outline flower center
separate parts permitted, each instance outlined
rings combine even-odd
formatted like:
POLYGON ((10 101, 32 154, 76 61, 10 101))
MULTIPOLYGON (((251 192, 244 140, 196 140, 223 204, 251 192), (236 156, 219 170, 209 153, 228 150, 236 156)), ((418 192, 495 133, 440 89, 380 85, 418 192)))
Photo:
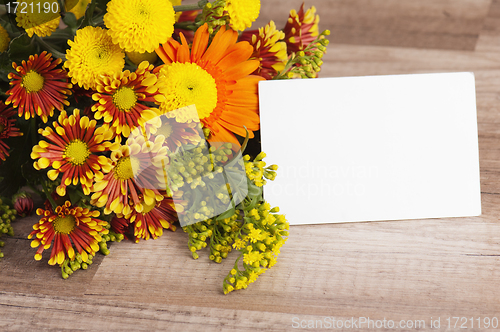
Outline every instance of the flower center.
POLYGON ((137 96, 135 92, 132 88, 128 87, 120 87, 113 95, 113 102, 117 108, 118 108, 122 111, 127 111, 129 110, 136 105, 137 100, 137 96))
POLYGON ((172 125, 168 123, 162 123, 162 125, 157 131, 156 135, 162 135, 167 139, 171 136, 173 129, 172 130, 172 125))
POLYGON ((138 14, 144 19, 148 18, 150 13, 149 12, 148 8, 147 8, 142 4, 138 6, 137 9, 138 14))
POLYGON ((67 158, 72 165, 83 165, 91 153, 90 152, 86 143, 78 139, 76 139, 67 145, 64 151, 63 157, 67 158))
POLYGON ((56 233, 70 234, 73 230, 74 229, 76 224, 75 219, 73 216, 69 215, 70 216, 60 217, 56 217, 54 221, 53 222, 53 227, 56 233))
POLYGON ((118 161, 113 171, 114 171, 114 175, 116 179, 123 180, 127 180, 133 178, 134 178, 134 174, 139 172, 138 171, 140 166, 140 163, 138 159, 133 157, 125 157, 118 160, 118 161))
POLYGON ((204 69, 193 63, 176 63, 166 66, 161 70, 166 77, 166 102, 162 105, 167 107, 166 111, 171 111, 183 107, 195 104, 200 119, 203 119, 210 116, 210 115, 217 105, 217 86, 214 78, 204 69))
POLYGON ((43 88, 44 84, 44 77, 38 73, 33 70, 30 70, 27 74, 23 76, 22 81, 22 85, 28 93, 41 91, 40 90, 43 88))
POLYGON ((100 68, 104 66, 109 66, 109 59, 112 52, 107 48, 102 45, 99 45, 89 50, 88 55, 86 58, 89 67, 96 68, 100 68))

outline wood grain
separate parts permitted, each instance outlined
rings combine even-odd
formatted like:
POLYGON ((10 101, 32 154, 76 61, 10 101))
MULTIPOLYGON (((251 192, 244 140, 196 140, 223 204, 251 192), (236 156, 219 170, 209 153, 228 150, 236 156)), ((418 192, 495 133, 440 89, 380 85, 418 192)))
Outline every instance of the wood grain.
MULTIPOLYGON (((419 48, 465 50, 474 50, 477 40, 492 0, 421 0, 417 1, 407 0, 325 0, 321 1, 305 1, 305 9, 314 5, 321 16, 321 29, 328 29, 332 32, 330 39, 333 43, 364 45, 376 45, 419 48)), ((262 1, 264 7, 260 18, 255 27, 265 24, 270 20, 274 20, 278 27, 283 27, 285 23, 291 8, 299 8, 303 0, 276 0, 274 1, 262 1)))
MULTIPOLYGON (((333 34, 321 75, 325 77, 464 71, 475 72, 476 83, 483 215, 478 217, 336 224, 291 227, 289 240, 283 248, 277 264, 246 290, 224 296, 221 291, 222 279, 230 268, 234 255, 220 265, 210 262, 204 254, 196 261, 189 256, 184 232, 168 232, 158 240, 136 243, 124 242, 110 246, 111 255, 97 259, 88 271, 78 271, 68 280, 60 279, 58 269, 33 260, 34 251, 26 237, 37 217, 26 218, 15 223, 16 238, 3 237, 5 258, 0 262, 0 331, 48 330, 84 330, 137 331, 166 330, 177 331, 292 330, 294 319, 314 321, 330 317, 341 319, 368 317, 372 319, 424 320, 429 330, 429 320, 441 317, 442 326, 447 317, 500 317, 500 116, 500 0, 424 0, 416 1, 400 0, 316 0, 305 5, 315 4, 321 15, 321 28, 330 28, 333 34)), ((282 25, 291 7, 300 5, 301 1, 263 1, 261 23, 273 18, 282 25)), ((413 329, 391 329, 391 331, 409 331, 413 329)), ((355 330, 368 331, 373 329, 360 328, 355 330)))

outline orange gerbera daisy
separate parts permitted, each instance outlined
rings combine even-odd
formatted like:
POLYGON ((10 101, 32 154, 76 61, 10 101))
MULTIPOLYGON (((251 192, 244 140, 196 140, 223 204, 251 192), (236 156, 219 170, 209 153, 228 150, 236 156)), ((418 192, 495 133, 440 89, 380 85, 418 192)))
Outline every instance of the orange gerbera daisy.
POLYGON ((159 237, 163 234, 163 229, 170 229, 174 232, 176 228, 173 224, 173 222, 177 221, 177 215, 174 207, 174 203, 171 197, 166 197, 160 202, 155 202, 152 204, 147 204, 143 201, 144 209, 142 212, 138 212, 134 209, 131 209, 130 213, 124 216, 132 225, 133 223, 135 240, 137 243, 141 239, 147 240, 151 238, 155 239, 159 237))
POLYGON ((66 111, 62 111, 58 118, 58 122, 53 123, 55 131, 51 128, 39 129, 39 133, 52 142, 42 141, 35 145, 31 154, 32 159, 40 159, 34 162, 35 169, 40 170, 50 166, 54 169, 48 171, 47 175, 51 180, 55 180, 61 172, 63 175, 61 183, 56 190, 60 196, 64 196, 66 192, 66 187, 71 184, 76 185, 80 181, 84 192, 88 196, 93 183, 94 176, 102 177, 101 169, 108 172, 111 168, 109 159, 104 156, 98 156, 96 153, 108 150, 120 144, 109 142, 114 136, 114 132, 106 125, 96 129, 96 121, 85 116, 81 117, 79 109, 74 109, 73 114, 68 117, 66 111))
POLYGON ((156 109, 152 109, 144 104, 147 102, 160 102, 165 99, 158 91, 156 75, 150 72, 154 67, 144 60, 138 67, 136 71, 132 73, 128 70, 111 75, 101 76, 96 79, 96 87, 97 93, 94 93, 92 97, 94 101, 99 101, 91 109, 95 112, 94 116, 96 120, 102 119, 116 129, 117 134, 121 134, 125 137, 129 136, 131 131, 136 127, 143 126, 146 121, 159 115, 156 109))
POLYGON ((160 78, 163 82, 160 88, 166 99, 160 106, 160 110, 167 112, 186 106, 195 104, 199 117, 204 127, 210 129, 211 133, 209 141, 214 142, 230 142, 240 145, 233 133, 243 136, 246 134, 244 126, 249 130, 250 137, 253 137, 253 130, 259 130, 258 99, 258 83, 263 77, 251 75, 259 66, 259 60, 249 60, 254 48, 247 42, 237 42, 238 32, 231 30, 226 30, 223 26, 216 34, 210 46, 208 27, 205 23, 196 32, 192 46, 191 51, 183 35, 181 33, 181 44, 172 39, 155 51, 165 63, 159 71, 160 78))
POLYGON ((163 180, 163 168, 167 160, 167 148, 162 146, 163 142, 159 137, 153 142, 147 140, 143 137, 139 136, 134 138, 129 137, 126 144, 113 149, 111 154, 112 166, 109 170, 105 170, 106 175, 96 177, 96 181, 92 189, 94 193, 91 197, 91 204, 100 207, 104 207, 104 214, 110 214, 111 212, 120 213, 126 215, 131 213, 131 205, 138 212, 144 211, 144 204, 149 205, 155 204, 155 201, 161 201, 164 197, 160 193, 158 189, 167 187, 163 180))
POLYGON ((15 113, 15 112, 12 108, 8 108, 3 102, 0 102, 0 159, 5 161, 7 156, 9 156, 8 151, 9 147, 3 140, 11 137, 22 136, 23 134, 15 125, 16 120, 11 118, 15 113))
POLYGON ((273 78, 276 74, 284 69, 288 57, 286 43, 282 40, 285 38, 285 34, 281 31, 277 30, 274 22, 270 21, 266 26, 257 30, 245 31, 240 37, 240 41, 248 41, 255 48, 251 58, 255 58, 260 60, 260 66, 254 73, 263 77, 268 80, 273 78))
POLYGON ((315 40, 319 33, 318 29, 319 17, 316 13, 316 8, 313 6, 304 13, 304 4, 302 4, 298 14, 295 10, 291 10, 290 14, 284 29, 285 37, 285 41, 287 44, 287 48, 288 54, 304 50, 311 42, 315 40))
POLYGON ((56 66, 60 64, 62 60, 58 59, 51 61, 52 54, 45 51, 38 55, 31 55, 28 61, 23 61, 20 67, 14 61, 12 65, 18 74, 14 73, 9 73, 8 78, 12 80, 9 84, 13 87, 6 93, 10 95, 5 102, 8 105, 12 103, 15 108, 18 108, 18 116, 23 116, 28 119, 36 114, 41 117, 44 122, 47 122, 49 116, 53 116, 55 108, 61 111, 63 110, 63 105, 69 106, 69 102, 66 99, 71 93, 72 84, 68 83, 67 73, 62 69, 56 69, 56 66))
POLYGON ((44 249, 49 249, 53 241, 54 243, 49 261, 49 265, 62 264, 68 257, 71 261, 75 260, 75 249, 81 256, 85 263, 88 259, 88 254, 93 255, 100 249, 98 244, 101 240, 100 234, 107 234, 106 222, 96 218, 100 215, 99 211, 92 211, 87 208, 76 207, 72 207, 70 202, 66 201, 63 205, 56 207, 55 212, 50 209, 44 210, 40 208, 35 212, 42 217, 38 223, 33 226, 34 231, 29 234, 28 239, 35 238, 31 243, 31 247, 38 247, 35 257, 36 260, 41 260, 44 249))

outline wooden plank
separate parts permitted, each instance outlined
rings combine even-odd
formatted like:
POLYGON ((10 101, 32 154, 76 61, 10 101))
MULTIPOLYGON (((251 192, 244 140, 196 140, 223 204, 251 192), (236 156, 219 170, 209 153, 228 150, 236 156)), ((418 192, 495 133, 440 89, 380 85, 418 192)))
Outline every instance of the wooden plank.
MULTIPOLYGON (((320 29, 328 29, 332 32, 330 39, 333 43, 344 44, 396 46, 403 47, 437 49, 466 50, 474 50, 484 19, 487 15, 491 0, 421 0, 417 1, 405 0, 327 0, 323 1, 306 1, 306 8, 315 5, 320 15, 320 29)), ((262 26, 270 20, 274 20, 279 28, 283 27, 285 23, 291 8, 299 9, 303 0, 276 0, 274 1, 262 1, 262 9, 260 19, 253 25, 257 27, 262 26)))
POLYGON ((101 255, 97 255, 92 264, 86 271, 78 271, 84 273, 75 273, 67 280, 62 279, 61 274, 61 270, 56 266, 49 266, 47 262, 50 256, 50 251, 52 248, 45 250, 41 261, 34 260, 36 249, 30 247, 31 240, 27 240, 27 235, 31 232, 31 228, 34 223, 38 222, 39 217, 35 215, 30 217, 17 220, 12 224, 15 233, 15 237, 3 236, 0 239, 6 243, 2 250, 5 256, 0 262, 0 291, 18 292, 31 294, 64 295, 72 296, 83 295, 88 285, 91 281, 100 263, 104 257, 101 255))
MULTIPOLYGON (((0 322, 0 330, 5 331, 60 331, 64 330, 111 331, 206 331, 253 331, 257 330, 284 331, 291 327, 294 314, 280 315, 270 313, 231 309, 226 310, 185 306, 181 305, 147 304, 135 302, 131 299, 127 301, 108 301, 96 298, 84 299, 69 297, 34 295, 23 295, 7 292, 0 292, 0 308, 2 315, 0 322), (269 322, 274 322, 271 328, 269 322)), ((303 318, 312 319, 312 317, 303 316, 303 318)))
POLYGON ((244 292, 237 292, 225 297, 221 295, 220 282, 232 264, 228 260, 218 267, 203 256, 199 261, 192 261, 183 247, 186 241, 178 233, 167 235, 151 243, 138 244, 124 244, 112 248, 112 254, 103 261, 85 296, 102 299, 115 299, 117 295, 146 303, 179 304, 230 309, 235 308, 271 312, 283 312, 316 315, 351 315, 358 311, 369 315, 379 313, 396 314, 405 308, 404 312, 412 317, 419 315, 444 314, 450 310, 458 314, 494 314, 500 310, 498 282, 492 282, 499 273, 494 267, 500 263, 500 226, 496 221, 496 216, 500 211, 500 195, 483 195, 483 217, 436 220, 438 219, 308 226, 296 226, 291 229, 291 236, 281 254, 278 264, 244 292))

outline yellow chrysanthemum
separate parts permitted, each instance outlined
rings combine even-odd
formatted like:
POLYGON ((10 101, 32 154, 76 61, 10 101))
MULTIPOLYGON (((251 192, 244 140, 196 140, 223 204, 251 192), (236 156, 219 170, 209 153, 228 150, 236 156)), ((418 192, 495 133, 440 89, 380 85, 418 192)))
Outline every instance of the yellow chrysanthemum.
POLYGON ((58 0, 26 0, 19 3, 16 13, 16 19, 18 26, 19 26, 25 29, 29 37, 31 37, 35 34, 40 37, 50 36, 57 28, 60 22, 59 10, 60 11, 58 0), (48 12, 45 11, 49 8, 48 12))
POLYGON ((229 14, 231 27, 236 30, 242 31, 247 28, 251 27, 252 23, 256 20, 259 15, 261 5, 259 0, 226 0, 226 5, 224 9, 229 14))
POLYGON ((215 79, 206 71, 195 63, 182 63, 176 62, 162 68, 160 74, 165 78, 164 82, 163 90, 168 91, 165 95, 166 100, 162 105, 161 110, 168 111, 178 109, 192 104, 196 104, 197 111, 200 119, 204 119, 210 116, 210 115, 217 105, 217 87, 215 79))
POLYGON ((127 52, 153 52, 161 43, 165 43, 172 35, 174 30, 175 14, 172 3, 161 0, 111 0, 107 5, 107 12, 104 18, 104 22, 114 43, 118 45, 127 52))
POLYGON ((90 4, 91 0, 67 0, 65 4, 66 10, 74 14, 76 18, 77 19, 78 19, 84 16, 86 10, 88 5, 90 4))
POLYGON ((0 53, 1 53, 7 50, 11 39, 10 38, 6 30, 0 24, 0 53))
POLYGON ((117 72, 121 71, 125 63, 124 59, 125 55, 118 45, 113 44, 111 37, 106 30, 99 27, 93 27, 89 26, 77 31, 74 41, 67 40, 70 47, 66 53, 66 61, 63 66, 69 70, 68 75, 71 79, 73 84, 77 84, 86 89, 94 89, 96 85, 96 78, 102 75, 112 75, 117 72))

